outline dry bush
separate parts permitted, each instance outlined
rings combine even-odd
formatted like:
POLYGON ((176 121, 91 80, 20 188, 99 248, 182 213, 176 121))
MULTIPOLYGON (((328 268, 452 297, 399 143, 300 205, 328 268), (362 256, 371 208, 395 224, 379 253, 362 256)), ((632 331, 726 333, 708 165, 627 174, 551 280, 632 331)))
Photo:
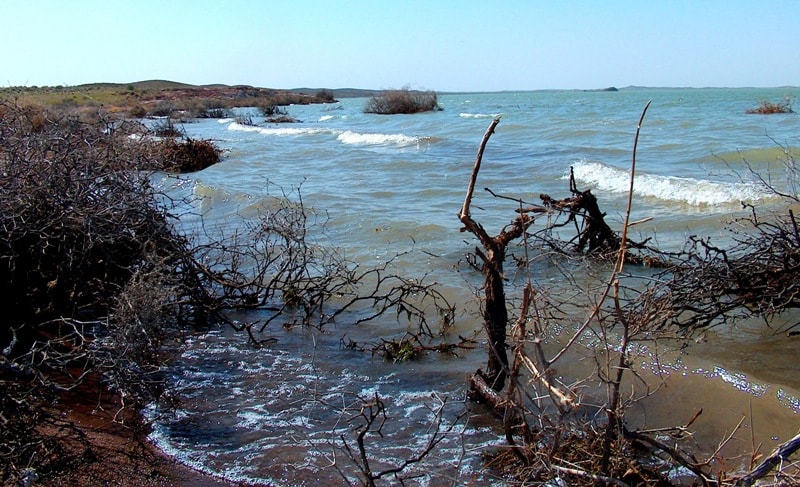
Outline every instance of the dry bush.
POLYGON ((164 140, 161 147, 162 151, 161 155, 163 162, 163 169, 171 172, 184 173, 199 171, 219 162, 221 151, 212 142, 202 139, 187 138, 181 140, 177 140, 170 138, 164 140))
POLYGON ((317 91, 314 96, 317 101, 325 103, 332 103, 336 102, 335 96, 333 91, 329 89, 322 89, 317 91))
POLYGON ((182 127, 176 126, 174 119, 170 116, 166 116, 155 124, 153 126, 151 130, 156 137, 171 138, 180 137, 184 135, 182 127))
POLYGON ((432 91, 426 91, 422 92, 410 90, 407 86, 398 90, 388 90, 379 95, 372 97, 367 103, 364 109, 364 113, 387 114, 409 114, 441 110, 436 93, 432 91))
POLYGON ((126 136, 142 128, 137 125, 115 125, 106 119, 92 125, 70 117, 40 123, 37 117, 28 117, 24 111, 9 106, 0 125, 1 130, 0 165, 4 176, 0 182, 0 214, 4 237, 0 242, 1 304, 12 311, 6 322, 43 321, 57 317, 77 317, 107 313, 111 299, 128 280, 133 271, 148 253, 168 255, 177 249, 166 214, 158 208, 147 179, 132 171, 141 163, 135 141, 126 136))
POLYGON ((0 415, 17 425, 14 451, 6 458, 11 469, 2 472, 5 481, 19 474, 19 469, 52 449, 53 438, 43 438, 38 428, 51 415, 41 408, 47 403, 39 398, 76 387, 90 374, 126 378, 112 381, 115 390, 139 405, 151 400, 161 392, 151 387, 159 341, 182 325, 174 318, 151 328, 146 339, 135 339, 141 329, 121 331, 122 321, 114 321, 133 294, 133 283, 147 278, 151 296, 172 296, 174 301, 196 301, 203 291, 194 285, 192 270, 187 264, 187 241, 175 233, 166 209, 161 206, 145 174, 138 173, 138 167, 152 162, 146 146, 130 135, 142 135, 145 129, 139 124, 111 120, 96 112, 93 122, 74 116, 4 104, 0 121, 0 221, 0 305, 8 311, 0 324, 0 344, 3 364, 1 381, 13 402, 28 404, 30 412, 3 409, 0 415), (151 275, 169 276, 170 286, 159 285, 151 275), (28 385, 23 388, 15 387, 22 378, 28 385))
POLYGON ((280 116, 284 116, 288 115, 287 109, 279 103, 269 102, 259 107, 261 114, 266 117, 280 116))
POLYGON ((790 97, 787 97, 783 102, 776 103, 765 100, 761 101, 759 106, 755 108, 747 109, 746 114, 777 114, 794 113, 792 107, 792 101, 790 97))
POLYGON ((202 107, 197 111, 193 114, 195 118, 206 118, 217 119, 230 118, 232 115, 232 111, 228 109, 223 107, 219 107, 211 108, 202 107))
POLYGON ((798 324, 791 320, 775 320, 788 311, 800 308, 800 225, 793 210, 799 201, 798 186, 800 175, 794 154, 789 147, 778 145, 782 150, 783 181, 774 174, 756 169, 744 160, 749 180, 756 180, 767 194, 775 195, 781 206, 758 207, 751 204, 741 203, 745 214, 727 223, 728 244, 716 244, 708 237, 690 236, 682 250, 672 255, 672 264, 657 275, 659 285, 653 288, 653 301, 662 309, 650 319, 654 327, 677 329, 688 335, 704 328, 726 324, 732 325, 741 319, 756 317, 769 326, 776 321, 785 321, 774 332, 795 335, 798 324))

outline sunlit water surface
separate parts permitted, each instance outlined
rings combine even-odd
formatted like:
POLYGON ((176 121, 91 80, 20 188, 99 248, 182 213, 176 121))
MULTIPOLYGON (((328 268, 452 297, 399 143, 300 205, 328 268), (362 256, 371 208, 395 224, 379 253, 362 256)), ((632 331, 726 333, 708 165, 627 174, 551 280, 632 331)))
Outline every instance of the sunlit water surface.
MULTIPOLYGON (((724 223, 741 210, 740 200, 767 207, 777 200, 747 178, 748 166, 768 173, 778 187, 785 188, 784 147, 798 155, 800 119, 796 114, 765 116, 744 114, 763 99, 779 101, 794 92, 780 89, 666 89, 611 92, 550 92, 441 95, 442 112, 387 117, 362 113, 366 99, 347 99, 335 104, 288 107, 289 113, 302 123, 269 125, 253 110, 254 127, 230 119, 200 121, 183 126, 190 137, 212 139, 225 150, 222 163, 191 176, 158 178, 157 183, 176 196, 192 198, 193 213, 182 220, 187 229, 195 228, 201 214, 207 229, 230 232, 258 214, 259 206, 271 196, 299 191, 306 206, 328 219, 320 243, 336 247, 351 260, 374 266, 405 252, 397 261, 401 273, 438 282, 453 301, 474 311, 473 294, 481 278, 460 264, 477 242, 460 230, 457 218, 480 140, 493 117, 502 117, 484 156, 478 187, 537 203, 540 192, 559 198, 569 196, 568 175, 572 166, 580 188, 592 188, 611 225, 619 229, 625 205, 632 145, 639 115, 651 99, 638 147, 633 219, 654 218, 636 228, 636 238, 651 236, 662 248, 678 248, 689 234, 711 235, 724 242, 724 223)), ((456 357, 433 354, 400 365, 344 346, 348 342, 368 344, 402 336, 405 330, 392 317, 354 327, 345 315, 324 330, 269 328, 264 333, 279 340, 267 348, 253 348, 243 335, 225 327, 192 337, 181 350, 169 376, 183 401, 177 412, 162 415, 153 407, 155 442, 182 461, 224 478, 284 485, 355 482, 358 473, 346 450, 356 451, 354 418, 363 403, 378 396, 387 405, 383 436, 369 435, 366 443, 375 471, 393 467, 421 452, 437 429, 446 436, 431 455, 405 472, 419 485, 465 484, 471 481, 503 483, 484 470, 480 452, 503 443, 498 426, 481 407, 464 400, 466 378, 485 362, 485 349, 463 351, 456 357)), ((768 451, 800 429, 796 356, 798 341, 757 328, 718 332, 680 352, 641 344, 636 368, 654 393, 628 412, 631 427, 659 427, 680 424, 704 409, 696 424, 698 444, 709 451, 746 417, 730 452, 751 451, 753 442, 768 451)), ((477 192, 472 215, 494 233, 513 217, 513 203, 477 192)), ((569 382, 592 376, 592 337, 587 337, 579 351, 556 369, 569 382)), ((531 275, 535 283, 558 295, 571 292, 558 272, 544 268, 531 275)), ((481 326, 472 313, 460 313, 450 338, 470 334, 481 326)), ((581 320, 559 324, 563 337, 553 336, 548 346, 554 349, 581 320)), ((592 415, 591 400, 601 388, 587 380, 582 387, 592 415)), ((267 316, 251 312, 232 317, 241 321, 263 321, 267 316)))

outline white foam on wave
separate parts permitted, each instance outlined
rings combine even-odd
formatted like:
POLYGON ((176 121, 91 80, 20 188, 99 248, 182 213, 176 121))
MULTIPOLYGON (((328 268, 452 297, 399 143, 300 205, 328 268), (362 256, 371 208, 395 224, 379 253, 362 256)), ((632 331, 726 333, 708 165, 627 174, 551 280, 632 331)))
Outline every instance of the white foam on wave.
POLYGON ((321 122, 333 119, 335 117, 331 115, 324 115, 319 118, 320 123, 321 122))
POLYGON ((344 144, 361 145, 385 145, 408 146, 417 144, 423 139, 416 137, 400 134, 358 133, 349 130, 338 134, 338 140, 344 144))
POLYGON ((349 130, 345 131, 329 128, 304 126, 300 127, 266 127, 245 125, 232 121, 228 126, 229 131, 252 132, 270 136, 296 136, 322 134, 336 135, 339 142, 350 145, 392 145, 398 147, 414 146, 424 141, 431 141, 430 137, 419 137, 400 134, 362 133, 349 130))
POLYGON ((495 118, 500 116, 502 114, 494 114, 474 113, 459 113, 460 118, 495 118))
MULTIPOLYGON (((699 179, 638 173, 634 179, 634 190, 635 194, 697 206, 733 204, 743 201, 753 201, 765 198, 767 194, 757 184, 713 181, 699 179)), ((575 179, 594 186, 600 190, 621 193, 627 192, 630 185, 629 171, 598 163, 583 160, 573 165, 575 179)), ((564 178, 569 178, 568 173, 564 178)))
POLYGON ((283 136, 306 135, 325 133, 332 133, 332 131, 328 129, 313 127, 264 127, 245 125, 233 122, 228 125, 228 130, 235 131, 259 133, 265 135, 283 136))

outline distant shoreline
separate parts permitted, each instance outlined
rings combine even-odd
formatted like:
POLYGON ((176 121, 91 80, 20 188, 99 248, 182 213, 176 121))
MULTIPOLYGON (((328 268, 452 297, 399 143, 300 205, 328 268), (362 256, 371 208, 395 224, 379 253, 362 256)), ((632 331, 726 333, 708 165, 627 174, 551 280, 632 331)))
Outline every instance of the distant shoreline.
MULTIPOLYGON (((336 98, 358 98, 379 95, 393 88, 385 88, 381 89, 348 87, 332 88, 318 87, 274 88, 240 84, 235 85, 217 84, 194 85, 186 83, 164 80, 147 80, 138 82, 122 83, 99 82, 76 85, 11 86, 0 88, 0 94, 11 92, 46 90, 78 91, 111 89, 146 90, 167 91, 191 89, 196 90, 225 90, 248 89, 269 90, 278 93, 312 94, 324 90, 331 90, 336 98)), ((779 89, 798 90, 800 86, 789 85, 785 86, 764 87, 752 86, 705 86, 701 87, 683 86, 657 86, 629 85, 622 87, 610 86, 606 87, 582 89, 576 88, 505 89, 501 90, 464 90, 452 91, 434 90, 440 95, 455 95, 509 93, 585 92, 608 92, 631 91, 660 90, 742 90, 746 89, 763 90, 779 89)))

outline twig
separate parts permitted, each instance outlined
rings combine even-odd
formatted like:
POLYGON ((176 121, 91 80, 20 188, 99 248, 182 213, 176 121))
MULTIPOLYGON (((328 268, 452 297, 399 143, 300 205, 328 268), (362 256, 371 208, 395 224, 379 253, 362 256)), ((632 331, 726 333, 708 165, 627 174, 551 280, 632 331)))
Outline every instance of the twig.
POLYGON ((487 129, 481 141, 474 165, 464 203, 458 219, 463 220, 469 216, 470 212, 469 210, 474 190, 484 151, 489 139, 494 132, 495 128, 500 121, 500 117, 496 117, 487 129))
POLYGON ((566 353, 579 338, 592 322, 599 312, 601 304, 605 301, 609 294, 616 276, 621 272, 624 265, 624 259, 627 236, 627 229, 632 203, 633 186, 635 166, 635 155, 641 126, 646 112, 651 103, 649 100, 642 112, 637 128, 634 144, 631 169, 630 186, 627 211, 626 216, 617 263, 614 270, 611 274, 600 299, 594 307, 591 313, 565 346, 551 359, 547 362, 553 363, 566 353))
POLYGON ((780 463, 784 462, 791 455, 800 449, 800 433, 790 440, 782 444, 757 467, 736 481, 735 486, 740 487, 749 487, 758 480, 764 477, 780 463))
POLYGON ((651 445, 662 451, 671 457, 676 462, 690 471, 700 480, 703 485, 708 485, 708 480, 706 477, 704 472, 694 464, 690 462, 679 452, 675 449, 648 436, 633 431, 625 430, 624 431, 625 436, 651 445))
POLYGON ((615 485, 621 487, 629 487, 629 484, 614 478, 590 473, 583 470, 573 468, 569 468, 556 465, 549 465, 552 469, 568 475, 572 475, 592 480, 596 483, 602 485, 602 484, 615 485))

